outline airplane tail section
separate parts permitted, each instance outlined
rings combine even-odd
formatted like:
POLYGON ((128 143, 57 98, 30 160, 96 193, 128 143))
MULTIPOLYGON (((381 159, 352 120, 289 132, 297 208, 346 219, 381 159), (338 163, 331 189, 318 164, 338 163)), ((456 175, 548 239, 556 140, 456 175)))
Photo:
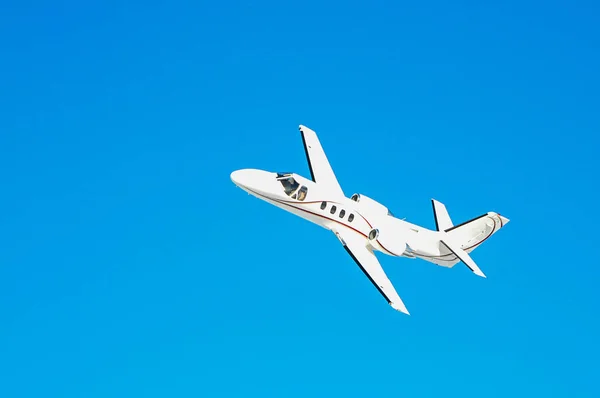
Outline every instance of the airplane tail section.
POLYGON ((474 218, 458 225, 454 226, 444 205, 438 201, 432 200, 434 214, 437 230, 443 233, 443 237, 440 241, 440 249, 441 255, 431 261, 439 265, 447 267, 452 267, 457 263, 461 261, 475 273, 480 276, 485 277, 485 276, 468 254, 478 247, 508 223, 509 219, 495 212, 490 212, 474 218))

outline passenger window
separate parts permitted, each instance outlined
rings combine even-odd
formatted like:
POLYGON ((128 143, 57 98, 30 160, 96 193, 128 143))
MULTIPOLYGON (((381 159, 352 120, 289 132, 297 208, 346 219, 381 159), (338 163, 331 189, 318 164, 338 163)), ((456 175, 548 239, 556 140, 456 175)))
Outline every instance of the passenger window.
POLYGON ((330 209, 330 213, 333 214, 335 214, 336 210, 337 210, 335 205, 330 209))
POLYGON ((352 215, 351 213, 348 218, 348 221, 351 222, 353 221, 354 217, 353 213, 352 215))
POLYGON ((345 216, 345 210, 342 209, 340 212, 339 217, 342 218, 345 216))
POLYGON ((323 210, 326 208, 327 204, 325 201, 321 203, 320 209, 323 210))
POLYGON ((307 188, 306 186, 302 186, 298 191, 297 195, 297 199, 300 201, 304 201, 305 197, 306 199, 307 192, 307 188))

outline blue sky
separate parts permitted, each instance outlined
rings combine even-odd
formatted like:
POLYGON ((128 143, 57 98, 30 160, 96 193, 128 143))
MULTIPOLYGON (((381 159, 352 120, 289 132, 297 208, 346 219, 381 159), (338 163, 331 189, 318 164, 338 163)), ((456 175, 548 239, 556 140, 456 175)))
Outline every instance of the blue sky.
POLYGON ((0 7, 0 209, 0 397, 328 396, 458 396, 463 397, 598 396, 600 313, 597 206, 599 161, 600 57, 599 8, 594 2, 418 2, 298 2, 294 5, 277 2, 65 2, 1 2, 0 7), (304 124, 317 131, 346 193, 363 192, 388 206, 396 215, 428 227, 434 226, 429 199, 444 201, 456 223, 491 210, 504 214, 513 221, 472 255, 489 278, 477 278, 461 265, 449 270, 419 261, 381 257, 381 262, 411 312, 410 317, 392 311, 330 233, 249 196, 230 183, 229 172, 247 167, 308 173, 297 125, 304 124))

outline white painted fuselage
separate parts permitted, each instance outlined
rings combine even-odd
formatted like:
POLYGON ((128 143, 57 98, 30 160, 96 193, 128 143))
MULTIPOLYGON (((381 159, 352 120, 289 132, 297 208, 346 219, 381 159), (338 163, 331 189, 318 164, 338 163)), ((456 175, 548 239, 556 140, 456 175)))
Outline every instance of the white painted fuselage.
MULTIPOLYGON (((363 236, 374 250, 393 256, 422 259, 443 266, 452 267, 458 260, 455 255, 440 244, 443 232, 431 230, 399 219, 388 213, 386 207, 372 206, 355 201, 362 196, 355 195, 351 198, 335 194, 311 180, 294 173, 285 174, 298 182, 298 188, 304 186, 308 190, 302 201, 287 195, 278 179, 278 173, 254 169, 243 169, 231 173, 231 179, 236 185, 258 198, 282 209, 330 230, 348 229, 363 236)), ((483 218, 478 232, 472 233, 469 239, 461 243, 461 247, 467 252, 471 251, 502 227, 508 220, 496 213, 490 212, 483 218)))

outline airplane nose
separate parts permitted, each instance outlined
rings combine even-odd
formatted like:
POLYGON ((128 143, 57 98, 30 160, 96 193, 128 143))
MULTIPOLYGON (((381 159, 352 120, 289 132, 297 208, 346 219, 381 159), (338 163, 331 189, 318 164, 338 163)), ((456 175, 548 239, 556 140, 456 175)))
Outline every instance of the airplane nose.
POLYGON ((275 180, 274 173, 267 172, 262 170, 252 169, 241 169, 231 173, 230 177, 233 183, 242 189, 256 191, 261 193, 272 190, 272 185, 275 180))
POLYGON ((250 169, 241 169, 235 171, 231 173, 230 177, 233 183, 238 186, 242 188, 246 188, 253 183, 255 179, 255 175, 258 170, 250 169))
POLYGON ((230 177, 232 181, 235 185, 240 186, 243 177, 242 177, 244 170, 237 170, 233 172, 232 172, 230 176, 230 177))

